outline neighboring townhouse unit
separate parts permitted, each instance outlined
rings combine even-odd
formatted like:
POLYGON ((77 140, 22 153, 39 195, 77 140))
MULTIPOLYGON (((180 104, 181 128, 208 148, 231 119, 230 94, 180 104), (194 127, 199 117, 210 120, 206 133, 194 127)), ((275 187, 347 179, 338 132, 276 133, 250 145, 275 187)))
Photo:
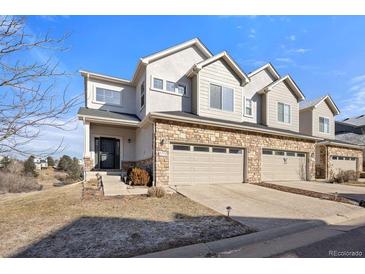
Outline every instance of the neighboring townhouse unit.
POLYGON ((78 117, 84 124, 84 157, 86 174, 99 170, 124 170, 135 165, 148 169, 153 175, 155 185, 174 185, 204 183, 230 183, 249 182, 253 183, 276 180, 311 180, 315 178, 315 151, 316 143, 323 140, 323 136, 301 130, 299 103, 304 100, 304 95, 289 75, 281 77, 270 63, 247 75, 226 52, 213 55, 197 38, 140 59, 132 80, 126 80, 85 71, 81 71, 85 84, 85 107, 79 108, 78 117))
POLYGON ((341 141, 335 139, 335 116, 339 114, 340 112, 333 100, 329 95, 326 95, 313 100, 302 102, 300 105, 300 131, 304 133, 323 138, 325 140, 317 142, 316 149, 316 178, 324 179, 328 179, 335 176, 341 170, 347 170, 362 171, 362 156, 361 149, 356 145, 341 141))
MULTIPOLYGON (((350 143, 357 145, 365 146, 365 115, 360 115, 360 116, 349 118, 347 118, 342 121, 336 121, 335 125, 335 129, 336 139, 342 141, 350 143)), ((363 163, 363 170, 365 167, 365 160, 363 163)), ((364 150, 364 157, 365 155, 365 148, 364 150)))

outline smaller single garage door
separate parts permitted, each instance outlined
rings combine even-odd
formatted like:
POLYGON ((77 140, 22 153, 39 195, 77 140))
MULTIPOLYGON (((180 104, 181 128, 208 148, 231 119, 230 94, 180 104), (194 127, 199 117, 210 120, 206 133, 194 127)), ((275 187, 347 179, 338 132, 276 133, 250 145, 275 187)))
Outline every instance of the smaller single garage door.
POLYGON ((346 171, 350 170, 355 171, 357 170, 357 158, 353 157, 334 156, 331 156, 331 160, 333 168, 334 173, 336 174, 340 171, 346 171))
POLYGON ((262 181, 275 181, 306 180, 306 154, 301 152, 289 151, 276 150, 268 149, 263 149, 262 154, 262 164, 261 168, 262 170, 262 181))
POLYGON ((217 183, 221 184, 226 183, 242 183, 244 180, 244 150, 239 148, 222 147, 198 145, 174 144, 171 145, 170 158, 170 184, 175 185, 208 184, 212 184, 217 183))

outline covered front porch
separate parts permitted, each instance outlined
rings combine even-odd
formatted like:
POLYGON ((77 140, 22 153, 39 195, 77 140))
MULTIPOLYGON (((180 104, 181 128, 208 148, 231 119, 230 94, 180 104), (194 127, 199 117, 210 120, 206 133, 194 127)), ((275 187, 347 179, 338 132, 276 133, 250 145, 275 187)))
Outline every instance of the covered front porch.
POLYGON ((125 114, 109 112, 99 110, 82 108, 79 112, 79 118, 83 121, 84 129, 84 147, 85 179, 94 178, 96 173, 106 176, 116 176, 120 177, 131 166, 137 165, 150 164, 152 169, 152 126, 147 122, 143 126, 137 116, 125 114))

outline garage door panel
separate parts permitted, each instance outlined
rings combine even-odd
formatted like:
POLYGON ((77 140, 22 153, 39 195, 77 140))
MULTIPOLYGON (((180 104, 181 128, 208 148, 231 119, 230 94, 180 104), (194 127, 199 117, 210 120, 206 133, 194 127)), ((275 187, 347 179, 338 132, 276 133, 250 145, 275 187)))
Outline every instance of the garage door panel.
POLYGON ((335 174, 340 172, 341 171, 347 171, 351 170, 352 171, 356 171, 357 169, 357 159, 353 157, 332 156, 331 156, 331 161, 333 169, 335 173, 335 174))
POLYGON ((171 180, 170 184, 178 185, 181 184, 190 184, 205 183, 209 184, 214 183, 239 183, 243 182, 244 167, 243 163, 244 155, 243 150, 240 154, 228 153, 227 147, 225 153, 212 152, 211 146, 209 152, 201 152, 193 151, 192 147, 189 151, 179 151, 171 149, 170 164, 170 176, 171 180))
POLYGON ((286 153, 293 155, 293 152, 288 151, 284 151, 284 155, 275 155, 275 151, 273 151, 272 154, 262 154, 262 181, 276 181, 283 180, 281 181, 296 180, 306 180, 306 157, 299 157, 295 152, 294 156, 290 156, 286 155, 286 153))

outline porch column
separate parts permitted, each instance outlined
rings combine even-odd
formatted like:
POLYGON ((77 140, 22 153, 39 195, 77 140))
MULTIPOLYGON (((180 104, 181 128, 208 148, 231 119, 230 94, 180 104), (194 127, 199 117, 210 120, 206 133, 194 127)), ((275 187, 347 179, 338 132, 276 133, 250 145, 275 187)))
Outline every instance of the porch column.
POLYGON ((90 122, 84 120, 84 158, 90 158, 90 122))

